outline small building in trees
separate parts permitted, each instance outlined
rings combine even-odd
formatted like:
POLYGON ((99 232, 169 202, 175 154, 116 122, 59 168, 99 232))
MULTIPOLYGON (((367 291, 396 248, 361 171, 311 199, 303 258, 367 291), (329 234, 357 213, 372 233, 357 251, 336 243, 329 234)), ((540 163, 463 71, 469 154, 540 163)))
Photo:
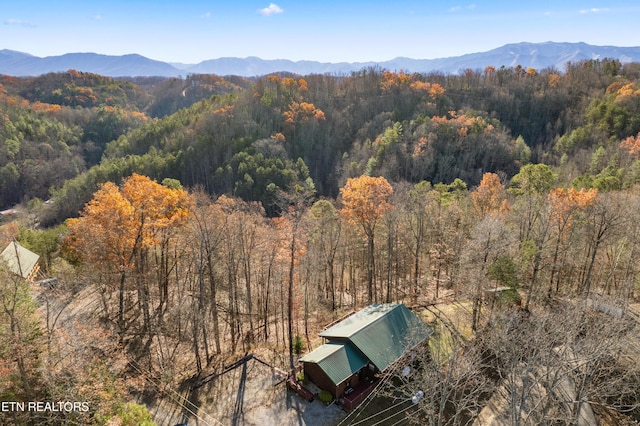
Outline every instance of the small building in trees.
POLYGON ((359 311, 328 328, 319 334, 327 342, 300 359, 305 377, 320 388, 330 393, 345 410, 349 411, 356 407, 372 390, 378 379, 378 374, 384 372, 413 349, 427 340, 433 331, 403 304, 373 304, 359 311))
POLYGON ((488 304, 509 305, 514 305, 521 306, 521 297, 516 288, 507 286, 498 287, 484 290, 485 300, 488 304))
POLYGON ((40 256, 32 252, 19 244, 14 240, 8 245, 0 255, 0 256, 6 265, 9 271, 25 279, 32 280, 36 275, 39 269, 38 262, 40 256))

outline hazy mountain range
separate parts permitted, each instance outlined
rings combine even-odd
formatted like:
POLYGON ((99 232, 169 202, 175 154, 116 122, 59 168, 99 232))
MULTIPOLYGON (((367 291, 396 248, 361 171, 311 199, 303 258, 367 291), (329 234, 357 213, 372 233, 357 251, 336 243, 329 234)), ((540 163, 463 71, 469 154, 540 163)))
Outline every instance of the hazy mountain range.
POLYGON ((231 57, 207 60, 197 64, 187 64, 171 63, 153 60, 137 54, 114 56, 91 53, 70 53, 59 56, 39 57, 25 53, 5 49, 0 51, 0 74, 16 76, 35 76, 51 72, 58 72, 73 69, 112 77, 131 76, 156 76, 171 77, 199 74, 236 75, 249 77, 284 71, 300 74, 326 73, 335 74, 347 74, 367 67, 376 66, 390 70, 403 70, 409 72, 441 72, 447 74, 456 74, 465 69, 484 69, 487 65, 513 67, 518 65, 540 69, 554 67, 562 71, 566 62, 605 58, 618 59, 623 63, 640 62, 640 47, 595 46, 583 43, 565 43, 547 42, 545 43, 525 43, 509 44, 489 51, 439 59, 415 59, 400 57, 384 62, 327 63, 312 61, 264 60, 257 57, 239 58, 231 57))

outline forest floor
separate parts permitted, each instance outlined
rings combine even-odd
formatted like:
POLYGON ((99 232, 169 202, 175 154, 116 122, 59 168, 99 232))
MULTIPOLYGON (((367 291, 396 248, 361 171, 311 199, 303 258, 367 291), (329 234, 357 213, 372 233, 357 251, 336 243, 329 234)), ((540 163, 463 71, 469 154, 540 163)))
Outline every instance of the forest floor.
MULTIPOLYGON (((286 388, 286 373, 270 365, 286 365, 280 350, 255 350, 256 359, 248 356, 246 361, 192 390, 187 386, 183 389, 160 389, 152 385, 157 391, 151 398, 139 397, 137 401, 147 406, 154 420, 159 426, 186 423, 190 426, 227 425, 280 425, 329 426, 338 424, 347 414, 336 405, 325 406, 320 400, 308 402, 286 388)), ((67 340, 70 351, 79 350, 78 346, 106 346, 103 353, 109 352, 108 338, 97 341, 91 330, 100 329, 99 314, 101 308, 100 293, 97 287, 91 286, 84 288, 76 293, 32 284, 32 293, 39 304, 44 326, 50 330, 59 330, 54 333, 67 340)))
MULTIPOLYGON (((289 364, 281 347, 268 349, 252 348, 252 356, 245 357, 245 361, 225 370, 220 365, 212 371, 223 372, 195 389, 186 384, 183 389, 166 389, 147 398, 140 397, 137 402, 146 404, 156 424, 171 426, 182 423, 201 426, 214 425, 273 425, 336 426, 348 415, 335 404, 328 407, 318 400, 308 402, 285 388, 286 373, 277 367, 289 364)), ((69 351, 99 347, 105 354, 112 350, 105 336, 100 336, 91 331, 101 327, 98 320, 101 307, 101 294, 96 287, 90 286, 73 293, 34 285, 32 289, 40 305, 43 318, 48 318, 47 329, 53 329, 70 343, 69 351)), ((465 339, 470 336, 471 302, 449 302, 443 304, 416 306, 416 312, 427 324, 441 324, 440 331, 444 338, 452 332, 465 339)), ((313 324, 310 342, 314 347, 321 343, 315 337, 321 324, 313 324)), ((628 307, 635 320, 640 320, 640 305, 636 304, 628 307)), ((355 412, 346 420, 357 421, 368 414, 355 412)), ((226 366, 243 357, 241 353, 233 359, 227 360, 226 366)), ((443 343, 439 349, 444 356, 447 352, 447 345, 443 343)), ((374 412, 380 409, 371 404, 374 412)), ((636 348, 639 342, 631 342, 636 348)))
MULTIPOLYGON (((285 387, 286 373, 276 367, 289 364, 281 348, 263 349, 253 347, 252 352, 255 356, 207 382, 193 391, 188 384, 182 389, 161 389, 150 382, 150 387, 157 390, 151 395, 137 397, 137 402, 145 404, 157 424, 171 426, 184 423, 190 425, 277 425, 330 426, 339 424, 348 414, 335 404, 327 406, 317 399, 309 403, 285 387)), ((98 319, 101 308, 101 293, 95 285, 72 291, 68 289, 42 287, 34 283, 32 291, 39 305, 47 330, 64 330, 63 335, 58 331, 53 333, 72 343, 69 351, 79 350, 78 346, 101 347, 102 354, 113 351, 107 335, 97 335, 93 332, 103 326, 98 319)), ((452 308, 445 304, 439 305, 442 316, 449 317, 449 322, 456 327, 468 320, 466 316, 467 306, 459 304, 452 308)), ((322 343, 315 332, 327 325, 313 324, 309 344, 315 347, 322 343)), ((428 322, 434 320, 426 310, 419 315, 428 322)), ((240 353, 228 364, 243 357, 240 353)), ((220 372, 224 369, 220 365, 213 370, 220 372)))
MULTIPOLYGON (((252 358, 210 381, 193 392, 176 392, 169 398, 163 398, 156 404, 145 401, 157 424, 171 426, 184 422, 190 425, 289 425, 312 426, 335 426, 346 420, 346 424, 358 423, 384 409, 389 402, 385 399, 375 398, 365 411, 358 409, 348 416, 342 409, 335 405, 326 406, 318 400, 308 402, 292 392, 287 390, 284 382, 285 376, 281 370, 272 368, 258 361, 264 360, 273 365, 282 365, 283 361, 277 351, 256 350, 255 357, 259 359, 252 358)), ((471 302, 462 303, 455 302, 441 304, 418 310, 421 318, 427 323, 444 322, 446 329, 460 333, 461 337, 468 338, 470 332, 471 302)), ((629 307, 636 315, 640 310, 640 305, 636 304, 629 307)), ((399 416, 392 419, 397 422, 399 416)), ((395 413, 388 413, 389 417, 395 413)))

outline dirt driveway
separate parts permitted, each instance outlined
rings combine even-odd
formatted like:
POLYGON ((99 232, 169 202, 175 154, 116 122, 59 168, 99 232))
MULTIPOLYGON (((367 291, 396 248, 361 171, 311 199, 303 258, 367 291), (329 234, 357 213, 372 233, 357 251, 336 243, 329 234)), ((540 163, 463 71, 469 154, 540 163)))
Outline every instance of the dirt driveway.
POLYGON ((255 426, 286 425, 324 426, 337 425, 347 414, 336 405, 326 406, 318 400, 308 402, 286 389, 281 372, 266 366, 253 358, 238 367, 220 376, 191 392, 189 401, 182 401, 183 408, 166 398, 158 404, 148 404, 149 410, 157 424, 172 426, 186 421, 189 426, 226 425, 237 426, 244 425, 255 426))

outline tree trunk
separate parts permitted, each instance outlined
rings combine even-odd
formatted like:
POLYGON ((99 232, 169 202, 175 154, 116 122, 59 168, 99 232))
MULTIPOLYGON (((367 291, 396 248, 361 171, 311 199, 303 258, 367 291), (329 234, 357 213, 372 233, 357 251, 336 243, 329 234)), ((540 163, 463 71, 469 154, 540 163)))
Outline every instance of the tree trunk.
MULTIPOLYGON (((414 272, 413 293, 412 297, 414 305, 417 303, 419 283, 420 271, 420 255, 422 248, 422 235, 421 231, 416 237, 416 245, 414 255, 414 272)), ((421 220, 419 223, 421 224, 421 220)))
POLYGON ((254 325, 253 322, 253 305, 252 290, 251 286, 252 284, 251 261, 251 253, 250 255, 251 246, 245 248, 243 243, 243 265, 245 281, 246 298, 247 308, 248 312, 247 313, 249 321, 249 330, 247 334, 248 340, 247 344, 252 344, 253 342, 254 325))
POLYGON ((296 242, 295 229, 293 232, 290 248, 290 258, 288 276, 288 284, 287 307, 288 326, 289 352, 290 368, 294 369, 293 348, 293 301, 294 279, 295 254, 296 242))
POLYGON ((374 277, 375 271, 374 248, 374 235, 372 234, 368 234, 367 265, 367 298, 368 304, 373 304, 375 296, 374 291, 374 277))
POLYGON ((387 264, 386 285, 386 289, 385 302, 390 304, 391 300, 391 292, 393 276, 392 273, 393 266, 394 246, 394 241, 392 228, 393 227, 389 226, 387 240, 387 264))
POLYGON ((212 257, 210 251, 207 255, 207 266, 209 278, 210 292, 210 300, 211 314, 213 323, 214 333, 214 337, 216 349, 216 353, 221 354, 220 330, 219 329, 219 316, 217 302, 217 285, 212 265, 212 257))
POLYGON ((125 329, 124 312, 124 303, 125 287, 126 271, 123 269, 121 272, 119 287, 119 296, 118 319, 118 327, 120 334, 120 340, 122 343, 125 329))

